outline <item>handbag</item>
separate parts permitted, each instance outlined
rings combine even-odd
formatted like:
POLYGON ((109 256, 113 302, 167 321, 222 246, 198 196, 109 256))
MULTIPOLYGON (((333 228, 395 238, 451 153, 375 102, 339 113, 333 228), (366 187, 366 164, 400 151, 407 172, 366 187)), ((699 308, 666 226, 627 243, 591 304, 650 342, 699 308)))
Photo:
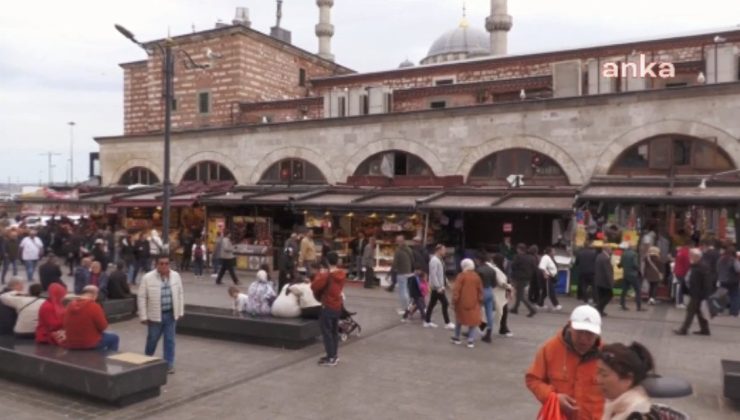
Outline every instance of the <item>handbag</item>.
POLYGON ((551 392, 546 400, 537 416, 537 420, 567 420, 566 416, 563 415, 560 408, 560 403, 557 395, 555 392, 551 392))

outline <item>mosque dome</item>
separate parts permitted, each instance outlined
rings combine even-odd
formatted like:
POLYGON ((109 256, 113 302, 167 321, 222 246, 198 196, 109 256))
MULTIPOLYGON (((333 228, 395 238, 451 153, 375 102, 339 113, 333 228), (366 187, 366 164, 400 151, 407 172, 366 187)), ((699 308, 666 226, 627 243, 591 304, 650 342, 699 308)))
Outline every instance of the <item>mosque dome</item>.
POLYGON ((420 63, 427 64, 459 60, 487 55, 491 55, 490 44, 490 38, 489 34, 481 30, 468 27, 467 23, 463 21, 458 28, 447 32, 440 36, 432 45, 426 57, 420 63))
POLYGON ((399 68, 405 68, 414 67, 415 65, 414 63, 407 58, 407 59, 402 62, 399 66, 399 68))

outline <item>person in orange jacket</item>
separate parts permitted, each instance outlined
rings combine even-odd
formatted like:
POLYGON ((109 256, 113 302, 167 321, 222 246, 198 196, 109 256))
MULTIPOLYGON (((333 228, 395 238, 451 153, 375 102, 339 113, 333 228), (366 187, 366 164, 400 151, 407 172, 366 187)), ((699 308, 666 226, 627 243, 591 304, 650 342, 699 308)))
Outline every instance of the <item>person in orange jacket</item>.
POLYGON ((604 398, 596 380, 601 342, 601 317, 597 310, 586 304, 574 309, 570 317, 570 321, 558 334, 547 341, 538 351, 532 364, 528 370, 525 377, 526 385, 539 401, 544 404, 552 392, 557 394, 562 413, 570 420, 600 420, 603 414, 604 398))

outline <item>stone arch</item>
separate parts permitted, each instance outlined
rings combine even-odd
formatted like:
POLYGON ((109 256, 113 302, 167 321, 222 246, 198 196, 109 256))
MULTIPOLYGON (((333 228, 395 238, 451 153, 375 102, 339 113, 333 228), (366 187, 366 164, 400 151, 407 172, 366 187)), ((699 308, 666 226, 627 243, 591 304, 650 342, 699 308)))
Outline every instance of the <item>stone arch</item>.
POLYGON ((204 161, 210 161, 215 162, 227 168, 235 177, 237 184, 242 184, 244 180, 244 175, 240 169, 239 165, 227 155, 213 151, 201 151, 193 154, 181 161, 175 170, 172 176, 172 183, 179 183, 182 179, 187 171, 196 163, 204 161))
POLYGON ((640 142, 649 138, 661 135, 674 134, 705 139, 716 139, 717 146, 724 150, 736 168, 740 168, 740 141, 725 131, 711 125, 696 121, 684 120, 664 120, 646 124, 632 129, 611 140, 607 146, 602 150, 593 171, 593 175, 606 175, 616 161, 626 150, 640 142))
POLYGON ((430 149, 421 143, 405 139, 383 139, 365 145, 348 159, 344 167, 344 173, 342 174, 345 178, 354 174, 359 165, 372 156, 383 151, 395 150, 412 154, 417 156, 426 162, 432 170, 438 176, 443 175, 445 171, 442 163, 438 156, 430 149))
POLYGON ((250 184, 255 185, 259 182, 264 172, 274 164, 284 159, 295 158, 302 159, 316 166, 322 172, 328 184, 337 184, 337 178, 333 169, 320 154, 310 149, 301 147, 286 147, 274 150, 266 154, 253 169, 248 179, 250 184))
POLYGON ((159 178, 160 182, 164 179, 163 175, 163 171, 160 166, 148 160, 144 159, 135 158, 127 161, 118 167, 113 174, 110 180, 109 184, 116 184, 120 180, 124 173, 130 169, 137 167, 145 168, 151 171, 159 178))
POLYGON ((466 183, 474 166, 481 160, 497 152, 509 149, 527 149, 532 150, 547 156, 555 161, 562 169, 571 185, 579 185, 585 182, 582 170, 574 159, 563 149, 547 140, 538 137, 528 135, 528 136, 499 137, 491 139, 481 144, 471 147, 469 153, 465 155, 457 167, 456 173, 465 176, 466 183))

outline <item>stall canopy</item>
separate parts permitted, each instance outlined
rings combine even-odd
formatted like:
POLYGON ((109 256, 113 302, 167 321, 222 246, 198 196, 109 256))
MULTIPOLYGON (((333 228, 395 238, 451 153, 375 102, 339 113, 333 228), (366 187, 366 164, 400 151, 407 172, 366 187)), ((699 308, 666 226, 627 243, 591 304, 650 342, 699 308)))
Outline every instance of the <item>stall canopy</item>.
POLYGON ((709 205, 737 205, 740 201, 740 180, 711 180, 702 182, 701 178, 696 177, 667 179, 626 179, 615 177, 611 178, 599 178, 595 179, 583 189, 578 198, 579 202, 595 201, 667 204, 709 205))

